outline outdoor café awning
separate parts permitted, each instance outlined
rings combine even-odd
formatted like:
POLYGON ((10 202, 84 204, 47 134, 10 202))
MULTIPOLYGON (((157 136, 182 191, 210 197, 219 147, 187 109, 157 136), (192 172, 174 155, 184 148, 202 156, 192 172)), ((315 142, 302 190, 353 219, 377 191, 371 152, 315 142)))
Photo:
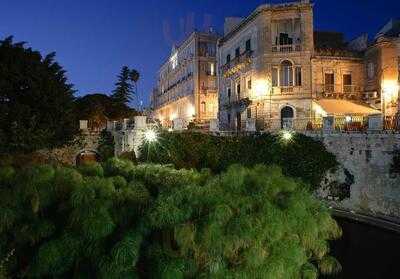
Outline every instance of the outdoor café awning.
POLYGON ((371 115, 380 114, 380 111, 368 106, 355 103, 347 100, 329 99, 321 99, 319 100, 315 100, 313 106, 315 111, 319 112, 320 114, 340 116, 353 115, 371 115))

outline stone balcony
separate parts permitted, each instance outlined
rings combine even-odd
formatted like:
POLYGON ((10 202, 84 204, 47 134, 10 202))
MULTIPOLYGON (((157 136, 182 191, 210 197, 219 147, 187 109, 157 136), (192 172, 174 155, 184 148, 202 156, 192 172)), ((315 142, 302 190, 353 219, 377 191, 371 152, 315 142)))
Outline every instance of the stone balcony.
POLYGON ((240 55, 241 56, 236 57, 232 60, 221 67, 222 75, 226 78, 227 78, 235 74, 239 71, 243 69, 252 62, 252 57, 253 51, 245 51, 245 52, 240 55))
POLYGON ((302 48, 300 44, 290 44, 286 45, 273 45, 272 48, 272 52, 275 53, 284 53, 297 52, 302 50, 302 48))
POLYGON ((350 99, 354 100, 362 98, 361 97, 361 93, 363 92, 363 88, 361 86, 357 85, 352 85, 332 84, 315 84, 314 87, 317 97, 317 98, 321 98, 344 99, 350 99))

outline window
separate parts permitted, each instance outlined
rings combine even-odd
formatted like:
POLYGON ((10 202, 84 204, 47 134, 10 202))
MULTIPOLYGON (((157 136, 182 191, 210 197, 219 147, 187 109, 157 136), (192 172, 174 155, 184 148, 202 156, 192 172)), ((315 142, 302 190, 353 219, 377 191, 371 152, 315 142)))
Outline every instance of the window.
POLYGON ((239 81, 236 86, 237 99, 240 100, 241 88, 241 86, 240 81, 239 81))
POLYGON ((251 108, 248 108, 247 111, 247 118, 251 118, 251 108))
POLYGON ((334 85, 334 74, 332 73, 325 73, 325 84, 328 85, 334 85))
POLYGON ((278 85, 278 68, 274 67, 273 69, 272 67, 272 85, 273 87, 277 87, 278 85))
POLYGON ((202 101, 204 102, 201 102, 201 111, 202 113, 206 113, 206 102, 202 101))
POLYGON ((292 64, 291 62, 286 60, 281 63, 280 82, 280 86, 288 87, 289 86, 293 86, 293 69, 292 64))
POLYGON ((227 115, 227 119, 229 125, 231 122, 231 114, 229 113, 227 115))
POLYGON ((171 58, 170 60, 172 68, 173 69, 175 69, 177 67, 178 63, 178 55, 176 52, 171 58))
POLYGON ((228 100, 230 101, 231 97, 231 88, 228 88, 227 91, 228 100))
POLYGON ((236 58, 240 56, 240 47, 239 47, 237 48, 236 48, 235 52, 235 56, 236 58))
POLYGON ((352 78, 351 74, 344 74, 343 77, 343 84, 346 85, 352 85, 352 78))
POLYGON ((246 51, 251 51, 251 39, 250 39, 246 41, 245 47, 246 51))
POLYGON ((296 67, 295 70, 295 86, 302 86, 302 76, 301 67, 296 67))
POLYGON ((230 63, 231 59, 231 57, 229 53, 226 58, 226 64, 230 63))
POLYGON ((369 62, 367 68, 367 74, 369 79, 373 79, 375 76, 375 64, 373 62, 369 62))
POLYGON ((215 64, 214 63, 210 63, 209 71, 211 76, 214 76, 215 74, 215 64))
POLYGON ((343 77, 343 91, 344 93, 348 93, 352 92, 352 78, 351 74, 344 74, 343 77))
POLYGON ((252 87, 252 81, 250 77, 247 82, 247 89, 249 89, 249 91, 252 87))

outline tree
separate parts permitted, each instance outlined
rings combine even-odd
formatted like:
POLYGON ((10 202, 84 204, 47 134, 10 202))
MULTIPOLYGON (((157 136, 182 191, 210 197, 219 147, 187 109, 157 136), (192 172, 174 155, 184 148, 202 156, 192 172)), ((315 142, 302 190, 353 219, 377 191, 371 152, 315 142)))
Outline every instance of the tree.
POLYGON ((329 256, 328 240, 340 237, 341 230, 323 205, 298 181, 283 176, 279 168, 260 166, 252 168, 233 166, 219 176, 212 176, 209 171, 177 170, 170 167, 157 165, 135 165, 131 162, 112 158, 102 165, 98 164, 84 165, 77 168, 54 167, 45 165, 19 170, 8 167, 0 168, 0 259, 6 258, 10 251, 14 251, 5 268, 12 278, 28 277, 33 278, 244 278, 316 278, 319 270, 323 273, 338 272, 339 265, 335 259, 329 256))
POLYGON ((11 36, 0 42, 0 152, 28 152, 44 148, 49 148, 65 144, 75 136, 78 126, 73 112, 74 104, 74 93, 73 86, 68 83, 64 70, 55 60, 55 53, 51 53, 43 57, 39 52, 25 47, 25 42, 14 43, 11 36))
POLYGON ((104 94, 97 93, 95 94, 89 94, 79 98, 76 101, 76 115, 82 120, 97 121, 95 120, 106 121, 107 119, 112 120, 118 120, 131 117, 137 115, 136 110, 129 107, 123 103, 116 102, 114 98, 111 97, 104 94))
POLYGON ((120 104, 128 104, 132 99, 133 91, 133 87, 131 83, 130 84, 131 78, 131 72, 127 66, 123 66, 119 75, 118 76, 118 81, 117 81, 115 90, 113 92, 112 99, 113 97, 114 101, 120 104))

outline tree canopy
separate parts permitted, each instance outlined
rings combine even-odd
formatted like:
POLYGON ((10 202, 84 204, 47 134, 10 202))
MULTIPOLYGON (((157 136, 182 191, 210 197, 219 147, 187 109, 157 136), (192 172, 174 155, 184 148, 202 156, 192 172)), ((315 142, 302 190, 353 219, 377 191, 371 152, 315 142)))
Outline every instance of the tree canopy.
POLYGON ((26 47, 24 42, 15 43, 11 36, 0 42, 0 152, 27 152, 39 149, 61 145, 71 140, 77 131, 77 122, 73 112, 74 102, 74 93, 73 86, 68 83, 64 70, 55 60, 55 53, 51 53, 43 57, 39 52, 26 47))
POLYGON ((282 175, 281 169, 274 167, 256 166, 252 169, 234 165, 221 175, 211 175, 210 171, 178 170, 165 166, 153 165, 134 165, 130 162, 113 158, 102 165, 96 164, 81 166, 77 169, 61 167, 41 166, 18 170, 8 167, 0 169, 0 259, 9 258, 5 269, 11 277, 46 278, 285 278, 317 278, 318 273, 330 273, 339 270, 338 262, 329 255, 328 240, 340 237, 341 231, 325 207, 310 194, 304 185, 282 175))
POLYGON ((138 81, 140 77, 140 76, 139 72, 133 69, 132 70, 127 67, 128 66, 123 66, 119 75, 118 76, 118 80, 115 85, 116 87, 113 92, 112 97, 115 101, 116 102, 120 104, 126 104, 126 105, 131 101, 133 100, 133 95, 137 93, 137 89, 134 89, 134 88, 138 81))

